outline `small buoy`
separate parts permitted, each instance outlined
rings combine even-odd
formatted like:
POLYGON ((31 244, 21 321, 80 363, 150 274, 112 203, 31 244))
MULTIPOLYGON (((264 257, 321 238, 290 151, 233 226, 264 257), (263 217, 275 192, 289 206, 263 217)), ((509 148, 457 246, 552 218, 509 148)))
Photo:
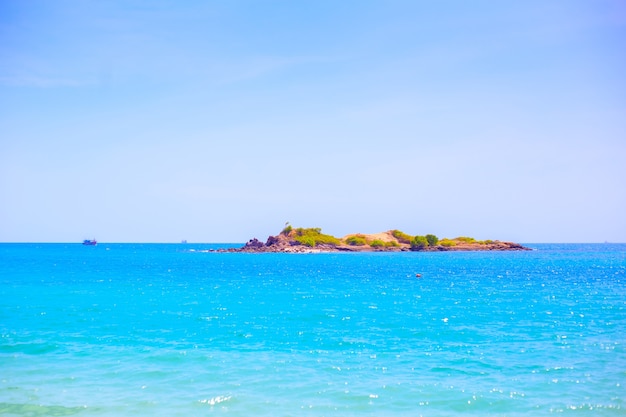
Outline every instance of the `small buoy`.
POLYGON ((414 275, 418 278, 421 278, 422 275, 418 273, 414 275))

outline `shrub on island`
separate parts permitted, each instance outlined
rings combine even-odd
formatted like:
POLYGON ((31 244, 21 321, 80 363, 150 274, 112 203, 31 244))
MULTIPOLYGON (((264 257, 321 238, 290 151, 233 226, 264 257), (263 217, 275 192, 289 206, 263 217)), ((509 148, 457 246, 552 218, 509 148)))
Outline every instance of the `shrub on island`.
POLYGON ((407 244, 410 244, 413 239, 413 236, 407 234, 401 231, 396 229, 391 231, 392 236, 396 238, 399 242, 407 244))
POLYGON ((294 239, 301 244, 305 246, 311 247, 315 247, 316 245, 316 241, 312 237, 306 236, 301 236, 294 239))
POLYGON ((457 243, 453 240, 446 238, 443 239, 439 241, 439 245, 445 247, 453 247, 457 245, 457 243))
POLYGON ((324 244, 336 246, 340 244, 340 240, 335 237, 331 235, 321 234, 321 228, 296 228, 295 231, 295 235, 294 240, 299 243, 306 246, 313 247, 319 244, 324 244))
POLYGON ((381 248, 382 247, 386 248, 393 247, 399 247, 400 245, 395 241, 385 241, 378 239, 376 239, 370 243, 370 246, 377 248, 381 248))
POLYGON ((419 236, 415 236, 411 242, 411 250, 417 251, 422 250, 427 246, 428 246, 428 241, 425 236, 423 236, 417 235, 419 236))
POLYGON ((439 240, 437 236, 432 234, 427 234, 425 237, 427 241, 429 246, 435 246, 438 244, 439 240))
POLYGON ((371 242, 370 241, 370 246, 374 248, 379 248, 384 247, 386 246, 384 241, 377 239, 376 239, 371 242))
POLYGON ((360 235, 354 235, 356 236, 351 236, 346 239, 346 243, 349 245, 354 246, 363 246, 367 244, 366 238, 364 236, 360 235))

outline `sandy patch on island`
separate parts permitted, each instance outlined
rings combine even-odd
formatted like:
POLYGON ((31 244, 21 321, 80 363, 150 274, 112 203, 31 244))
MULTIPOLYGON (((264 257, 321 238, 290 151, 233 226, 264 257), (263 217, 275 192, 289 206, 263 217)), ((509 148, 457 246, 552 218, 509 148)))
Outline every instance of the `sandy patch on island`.
POLYGON ((343 239, 344 240, 352 236, 362 236, 364 237, 369 241, 379 240, 385 242, 392 242, 396 241, 397 243, 397 239, 390 233, 392 232, 381 232, 383 233, 369 234, 357 233, 344 236, 343 239))

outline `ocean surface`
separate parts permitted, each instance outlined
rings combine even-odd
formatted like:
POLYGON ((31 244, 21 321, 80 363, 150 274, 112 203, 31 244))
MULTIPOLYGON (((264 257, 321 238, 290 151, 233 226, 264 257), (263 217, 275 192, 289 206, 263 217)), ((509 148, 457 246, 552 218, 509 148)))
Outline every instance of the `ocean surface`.
POLYGON ((536 250, 525 252, 272 254, 214 253, 205 250, 228 245, 188 244, 99 244, 93 248, 76 244, 0 244, 0 416, 348 416, 357 415, 386 416, 626 416, 626 244, 528 244, 536 250))

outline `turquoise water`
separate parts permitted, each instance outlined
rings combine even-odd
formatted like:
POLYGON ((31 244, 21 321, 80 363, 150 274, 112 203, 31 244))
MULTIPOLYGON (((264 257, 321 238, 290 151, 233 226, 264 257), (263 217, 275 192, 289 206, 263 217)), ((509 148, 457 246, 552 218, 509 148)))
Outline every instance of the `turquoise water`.
POLYGON ((0 244, 0 415, 7 416, 176 416, 205 415, 258 416, 399 415, 416 416, 625 415, 626 390, 626 244, 532 245, 533 252, 272 254, 212 253, 201 251, 225 245, 105 244, 87 248, 77 244, 0 244))

